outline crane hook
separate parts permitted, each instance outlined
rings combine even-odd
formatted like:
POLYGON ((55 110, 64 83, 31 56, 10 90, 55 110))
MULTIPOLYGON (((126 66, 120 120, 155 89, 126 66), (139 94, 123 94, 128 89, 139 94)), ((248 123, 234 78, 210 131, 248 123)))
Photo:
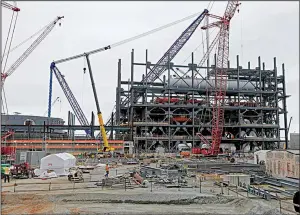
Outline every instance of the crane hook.
POLYGON ((86 72, 86 67, 84 67, 83 69, 84 75, 86 72))

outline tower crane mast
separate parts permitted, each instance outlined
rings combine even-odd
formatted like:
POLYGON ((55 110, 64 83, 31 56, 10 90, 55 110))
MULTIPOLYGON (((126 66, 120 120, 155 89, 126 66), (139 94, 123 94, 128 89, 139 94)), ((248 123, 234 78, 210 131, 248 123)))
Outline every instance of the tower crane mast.
POLYGON ((224 101, 226 93, 227 83, 227 75, 226 71, 228 67, 229 51, 229 36, 230 22, 240 4, 239 1, 228 1, 228 3, 224 15, 221 17, 214 15, 208 14, 208 16, 219 19, 219 21, 209 24, 206 26, 202 27, 202 29, 206 29, 212 27, 219 27, 220 29, 218 44, 217 55, 217 62, 215 74, 215 85, 213 107, 212 133, 212 143, 210 144, 208 140, 200 133, 197 134, 203 142, 211 146, 207 154, 214 155, 218 155, 222 138, 224 122, 224 101))

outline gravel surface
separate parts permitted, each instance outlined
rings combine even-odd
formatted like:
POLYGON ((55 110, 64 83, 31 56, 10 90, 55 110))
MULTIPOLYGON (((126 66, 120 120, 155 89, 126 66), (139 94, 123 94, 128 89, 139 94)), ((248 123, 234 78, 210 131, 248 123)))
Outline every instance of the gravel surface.
POLYGON ((254 208, 249 212, 246 214, 244 215, 282 215, 282 213, 280 213, 279 209, 275 208, 277 209, 272 209, 265 211, 267 210, 260 208, 262 207, 256 207, 254 208), (258 209, 260 210, 257 210, 258 209))
MULTIPOLYGON (((72 190, 73 184, 68 181, 66 177, 53 179, 51 181, 51 191, 48 190, 50 180, 42 181, 44 180, 31 179, 17 180, 16 193, 13 193, 13 187, 9 186, 2 189, 3 193, 2 214, 104 214, 123 214, 127 215, 148 214, 162 215, 169 214, 179 215, 186 214, 239 214, 252 215, 256 214, 269 215, 273 214, 280 215, 279 211, 275 209, 280 205, 275 201, 267 201, 260 199, 249 199, 241 197, 237 197, 235 193, 231 192, 227 195, 219 195, 221 188, 215 186, 209 181, 202 183, 201 194, 199 188, 165 188, 163 185, 153 184, 152 191, 150 187, 129 189, 125 191, 123 187, 111 188, 86 188, 86 186, 96 184, 92 182, 88 180, 96 181, 101 180, 104 175, 104 168, 99 168, 90 174, 84 174, 85 179, 85 183, 76 183, 77 190, 72 190), (68 190, 64 190, 64 188, 72 188, 68 190)), ((116 169, 111 169, 110 174, 112 177, 126 172, 135 166, 123 166, 116 169)), ((225 187, 223 193, 228 194, 225 187)), ((193 184, 193 182, 188 183, 193 184)))
POLYGON ((132 194, 113 194, 105 193, 103 196, 103 193, 82 193, 79 195, 73 194, 65 195, 61 195, 54 197, 54 201, 60 201, 70 203, 80 202, 89 203, 121 203, 144 204, 175 204, 179 205, 196 204, 225 204, 230 202, 234 200, 234 197, 218 196, 207 196, 184 193, 162 193, 156 194, 158 193, 148 193, 138 194, 134 193, 132 194))

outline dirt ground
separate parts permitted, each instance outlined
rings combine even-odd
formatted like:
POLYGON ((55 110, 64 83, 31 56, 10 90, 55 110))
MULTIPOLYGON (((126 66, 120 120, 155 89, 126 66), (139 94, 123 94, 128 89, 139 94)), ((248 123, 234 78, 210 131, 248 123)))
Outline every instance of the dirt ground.
POLYGON ((115 191, 106 191, 77 193, 54 194, 56 193, 44 194, 36 194, 14 193, 3 195, 2 214, 144 214, 142 213, 151 214, 263 214, 274 209, 275 205, 269 202, 265 202, 261 200, 252 200, 245 198, 236 198, 232 196, 225 196, 219 197, 207 195, 193 194, 186 195, 187 192, 174 190, 166 193, 157 191, 144 194, 140 191, 130 190, 125 192, 115 191), (165 198, 167 196, 171 197, 171 199, 165 198))
MULTIPOLYGON (((221 191, 220 187, 214 186, 212 181, 203 182, 200 194, 200 188, 165 188, 164 186, 155 184, 151 187, 143 188, 137 187, 130 189, 120 186, 109 188, 95 187, 95 181, 100 181, 105 172, 100 170, 92 175, 85 174, 85 183, 73 183, 68 181, 66 177, 45 180, 37 179, 26 179, 14 180, 9 184, 3 184, 2 193, 2 214, 158 214, 243 214, 278 214, 279 203, 275 200, 268 201, 255 198, 252 199, 241 196, 237 197, 236 193, 229 191, 224 188, 223 195, 220 195, 221 191), (15 182, 17 186, 12 186, 15 182)), ((116 170, 111 170, 111 175, 120 174, 133 167, 122 166, 116 170)), ((241 191, 241 195, 247 195, 241 191)))

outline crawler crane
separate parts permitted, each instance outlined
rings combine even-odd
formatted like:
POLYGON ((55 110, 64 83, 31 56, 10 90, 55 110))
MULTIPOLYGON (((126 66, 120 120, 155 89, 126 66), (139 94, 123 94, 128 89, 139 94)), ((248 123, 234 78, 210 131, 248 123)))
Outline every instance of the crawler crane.
POLYGON ((229 54, 229 36, 230 22, 240 4, 238 1, 228 1, 228 3, 223 17, 218 16, 210 14, 207 15, 213 18, 221 20, 207 25, 202 27, 202 29, 206 29, 212 27, 219 27, 220 29, 218 44, 217 57, 217 62, 215 74, 215 84, 213 108, 212 133, 212 144, 199 132, 198 135, 203 143, 207 146, 210 146, 206 149, 203 149, 202 153, 208 155, 218 155, 219 153, 223 130, 224 122, 224 101, 226 93, 227 81, 227 73, 229 54))

